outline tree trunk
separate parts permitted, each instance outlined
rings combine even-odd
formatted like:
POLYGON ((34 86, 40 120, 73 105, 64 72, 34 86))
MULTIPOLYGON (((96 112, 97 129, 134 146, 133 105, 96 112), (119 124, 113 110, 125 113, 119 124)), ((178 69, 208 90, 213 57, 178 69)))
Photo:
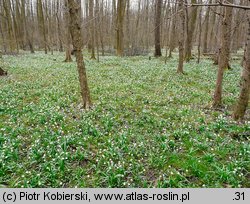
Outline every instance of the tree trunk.
MULTIPOLYGON (((177 43, 175 42, 177 42, 176 37, 177 37, 176 32, 176 18, 175 20, 173 16, 171 19, 171 29, 170 38, 169 42, 170 40, 169 51, 169 56, 167 57, 172 58, 172 52, 173 52, 175 48, 177 43)), ((176 4, 172 9, 171 15, 173 15, 176 11, 176 4)))
POLYGON ((155 52, 154 56, 157 57, 158 57, 162 56, 161 49, 161 16, 162 4, 162 0, 156 0, 155 5, 155 26, 154 30, 155 36, 155 52))
POLYGON ((137 15, 135 21, 136 21, 135 26, 135 30, 132 41, 131 51, 131 55, 135 55, 136 53, 135 54, 136 49, 139 47, 138 43, 140 42, 138 42, 140 37, 138 36, 139 32, 139 27, 140 23, 139 25, 140 20, 141 0, 139 0, 138 5, 137 15))
MULTIPOLYGON (((197 15, 197 11, 198 7, 193 7, 191 11, 191 17, 188 23, 188 30, 186 44, 185 54, 185 58, 186 62, 189 62, 191 60, 192 56, 192 45, 193 35, 195 30, 197 15)), ((198 2, 196 0, 192 0, 192 3, 195 4, 198 2)))
MULTIPOLYGON (((72 62, 71 53, 72 49, 71 51, 71 41, 70 30, 70 26, 69 22, 70 20, 69 11, 66 9, 65 9, 64 13, 65 29, 66 42, 65 51, 65 58, 64 62, 72 62)), ((69 8, 68 7, 68 0, 64 0, 65 8, 69 8)))
POLYGON ((183 69, 184 57, 184 44, 185 22, 184 4, 184 0, 180 0, 179 3, 179 9, 180 13, 179 16, 180 14, 179 21, 180 26, 179 35, 179 60, 177 72, 182 74, 184 73, 183 69))
POLYGON ((118 0, 117 11, 117 26, 116 30, 117 34, 116 38, 117 42, 116 47, 117 45, 117 56, 118 56, 122 57, 124 54, 124 35, 123 31, 124 17, 126 6, 126 0, 118 0))
POLYGON ((112 36, 111 35, 109 39, 110 39, 110 45, 113 47, 111 48, 117 49, 117 29, 118 23, 117 19, 118 21, 117 11, 118 7, 117 6, 117 0, 112 0, 112 31, 111 31, 112 36), (113 36, 116 36, 116 38, 112 37, 113 36))
MULTIPOLYGON (((143 32, 148 33, 149 33, 149 0, 146 0, 145 16, 145 31, 143 32)), ((145 42, 146 46, 146 49, 148 52, 149 48, 150 35, 148 35, 150 34, 146 35, 145 39, 146 43, 145 42)))
POLYGON ((31 53, 35 53, 33 38, 34 32, 34 20, 33 7, 32 2, 28 1, 28 5, 27 14, 31 18, 29 22, 32 25, 30 26, 31 28, 30 32, 28 29, 26 29, 29 34, 28 33, 29 37, 30 41, 29 39, 28 42, 30 50, 31 53), (29 6, 30 4, 30 8, 29 6))
MULTIPOLYGON (((130 48, 130 44, 131 40, 130 35, 130 22, 131 24, 130 19, 130 0, 127 0, 126 11, 126 43, 125 47, 129 50, 130 48)), ((140 4, 140 0, 139 3, 137 4, 140 4)))
MULTIPOLYGON (((6 42, 7 40, 6 35, 4 33, 6 29, 5 22, 3 19, 2 15, 0 18, 1 18, 0 21, 0 30, 2 42, 1 44, 2 48, 1 48, 3 52, 7 52, 7 42, 6 42)), ((1 2, 0 3, 0 12, 3 13, 4 13, 4 9, 1 2)))
POLYGON ((89 15, 90 29, 91 33, 90 31, 91 45, 91 59, 95 59, 94 60, 96 59, 95 54, 95 28, 94 23, 95 25, 94 12, 94 0, 89 0, 89 15))
POLYGON ((37 9, 38 21, 40 32, 42 33, 43 37, 43 43, 41 43, 45 45, 44 46, 45 54, 47 54, 47 50, 48 52, 47 47, 48 47, 47 40, 46 29, 44 16, 42 2, 43 1, 39 0, 37 2, 37 9))
MULTIPOLYGON (((23 18, 24 24, 24 29, 26 36, 27 42, 30 49, 31 54, 32 53, 35 53, 32 40, 30 33, 28 30, 27 25, 26 13, 25 4, 25 0, 22 0, 22 12, 23 16, 24 20, 23 18)), ((28 13, 29 15, 29 12, 28 13)))
POLYGON ((61 17, 60 12, 60 6, 61 8, 60 4, 60 0, 57 0, 56 11, 57 27, 58 32, 59 48, 59 52, 63 52, 63 49, 62 36, 61 26, 60 15, 61 17))
MULTIPOLYGON (((208 51, 208 32, 209 28, 210 12, 210 7, 207 7, 207 11, 205 17, 205 28, 204 32, 203 47, 203 53, 207 53, 208 51)), ((208 2, 211 3, 211 0, 208 2)))
POLYGON ((100 36, 100 40, 101 48, 102 56, 106 55, 105 54, 104 45, 104 25, 105 27, 104 23, 104 21, 105 23, 104 18, 101 18, 101 21, 100 19, 100 15, 101 17, 103 16, 104 16, 104 3, 103 1, 105 0, 102 0, 102 3, 100 9, 99 21, 100 21, 99 26, 99 29, 101 33, 100 36))
POLYGON ((88 109, 90 108, 92 104, 91 103, 90 94, 88 86, 86 71, 82 53, 83 43, 83 41, 81 33, 80 8, 79 2, 78 4, 75 0, 68 0, 68 5, 70 16, 70 30, 72 38, 73 44, 74 49, 76 53, 76 58, 80 84, 82 100, 83 100, 83 107, 84 109, 88 109))
POLYGON ((201 47, 201 41, 202 27, 202 8, 201 6, 199 13, 199 30, 198 45, 198 56, 197 63, 200 63, 201 47))
POLYGON ((215 43, 216 37, 215 33, 216 17, 216 13, 215 13, 217 10, 217 6, 216 8, 215 6, 214 11, 211 16, 211 26, 212 24, 211 28, 209 40, 210 44, 209 42, 209 48, 208 52, 215 51, 215 45, 216 47, 215 43))
POLYGON ((241 85, 241 89, 239 98, 233 116, 235 120, 242 120, 244 117, 248 104, 249 100, 250 88, 250 14, 248 14, 248 32, 245 50, 244 56, 244 65, 242 73, 241 85))
POLYGON ((100 13, 99 4, 98 0, 96 0, 95 3, 95 23, 94 21, 95 25, 95 40, 97 55, 97 59, 98 63, 100 61, 99 52, 99 45, 100 29, 100 18, 99 11, 100 13))
MULTIPOLYGON (((24 50, 26 49, 25 44, 25 31, 24 33, 25 26, 24 22, 25 16, 23 12, 22 5, 22 0, 20 3, 20 0, 12 0, 12 2, 13 8, 15 4, 15 13, 13 10, 13 19, 15 23, 16 36, 16 40, 21 49, 24 50)), ((14 8, 13 9, 14 11, 14 8)))
POLYGON ((6 17, 7 22, 8 32, 9 50, 12 52, 17 49, 17 47, 15 43, 15 34, 14 34, 12 22, 11 17, 10 10, 11 10, 10 8, 11 4, 10 6, 10 1, 8 0, 3 0, 3 5, 6 17))
POLYGON ((224 71, 229 65, 230 44, 230 38, 231 32, 230 34, 231 24, 232 13, 233 9, 230 7, 224 7, 224 16, 221 27, 222 27, 221 36, 221 47, 219 51, 219 64, 217 78, 215 92, 214 94, 213 107, 220 107, 222 103, 222 86, 224 71))

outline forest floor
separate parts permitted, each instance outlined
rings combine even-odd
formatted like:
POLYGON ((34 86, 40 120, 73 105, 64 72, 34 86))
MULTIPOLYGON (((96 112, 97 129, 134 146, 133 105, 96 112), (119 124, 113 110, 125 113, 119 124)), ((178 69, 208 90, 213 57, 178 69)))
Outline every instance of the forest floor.
POLYGON ((148 57, 134 57, 121 59, 116 57, 101 57, 100 63, 87 59, 86 64, 90 90, 94 105, 93 109, 87 112, 82 110, 77 73, 75 63, 63 63, 64 54, 45 55, 41 53, 12 56, 4 56, 4 63, 9 76, 0 78, 0 186, 15 187, 250 187, 250 152, 249 137, 250 133, 249 118, 243 123, 236 123, 230 117, 239 92, 240 70, 239 61, 232 63, 232 70, 225 72, 223 96, 224 109, 218 110, 210 109, 216 78, 216 66, 212 65, 212 61, 204 60, 198 65, 194 61, 184 65, 186 75, 176 74, 177 58, 170 59, 165 66, 163 60, 157 59, 148 60, 148 57))

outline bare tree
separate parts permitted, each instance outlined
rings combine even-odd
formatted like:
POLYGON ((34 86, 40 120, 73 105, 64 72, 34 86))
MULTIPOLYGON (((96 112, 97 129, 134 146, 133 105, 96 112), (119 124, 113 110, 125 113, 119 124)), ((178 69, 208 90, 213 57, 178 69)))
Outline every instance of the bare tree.
POLYGON ((96 59, 95 54, 95 28, 94 23, 95 25, 94 12, 94 0, 89 0, 89 17, 90 29, 91 33, 90 31, 91 45, 91 59, 96 59))
POLYGON ((162 0, 156 0, 155 3, 155 27, 154 31, 155 35, 155 57, 159 57, 162 56, 161 49, 161 18, 162 4, 162 0))
POLYGON ((66 38, 65 51, 65 58, 64 62, 72 62, 71 53, 72 52, 71 48, 71 44, 70 27, 70 19, 68 7, 68 0, 64 0, 64 7, 65 5, 64 12, 64 16, 65 30, 65 34, 64 34, 66 38))
POLYGON ((47 54, 48 50, 48 44, 47 39, 46 28, 44 14, 43 9, 42 2, 41 0, 37 0, 37 15, 39 27, 40 32, 42 33, 43 39, 42 39, 44 46, 45 54, 47 54))
POLYGON ((117 56, 123 56, 124 54, 124 34, 123 30, 124 22, 124 18, 126 7, 126 0, 118 0, 117 11, 117 20, 116 37, 116 42, 117 56))
MULTIPOLYGON (((231 25, 232 12, 233 8, 231 7, 224 7, 224 16, 221 27, 222 28, 221 33, 221 47, 219 53, 219 64, 217 76, 216 86, 215 90, 213 103, 213 107, 217 107, 221 106, 222 102, 222 84, 223 80, 224 70, 228 68, 229 64, 230 45, 231 25)), ((232 0, 229 1, 232 3, 232 0)))
POLYGON ((22 11, 24 23, 24 27, 27 41, 31 53, 35 53, 34 48, 33 42, 33 38, 32 36, 33 32, 32 30, 28 30, 27 22, 26 12, 28 15, 29 17, 30 15, 30 11, 31 10, 27 9, 27 13, 26 11, 26 7, 25 4, 28 3, 29 6, 29 1, 27 2, 25 2, 25 0, 22 0, 22 11))
POLYGON ((201 41, 202 27, 202 8, 200 8, 199 15, 199 26, 198 41, 198 54, 197 63, 200 63, 201 47, 201 41))
POLYGON ((7 22, 8 41, 9 47, 9 48, 11 52, 15 51, 17 48, 17 44, 14 42, 16 41, 15 38, 15 34, 13 28, 12 20, 10 10, 11 12, 11 4, 9 0, 3 0, 3 6, 7 22))
POLYGON ((60 9, 61 7, 60 0, 57 0, 56 5, 56 14, 55 12, 57 23, 58 36, 59 44, 59 51, 62 52, 63 52, 63 39, 61 25, 62 24, 61 20, 60 16, 61 17, 60 9))
MULTIPOLYGON (((193 35, 195 30, 197 15, 197 11, 198 7, 193 7, 192 9, 191 7, 191 12, 190 16, 189 21, 187 21, 188 26, 187 27, 187 37, 186 44, 185 55, 185 59, 188 63, 192 57, 192 47, 193 35)), ((197 1, 196 0, 192 0, 192 3, 197 3, 197 1)))
POLYGON ((185 22, 184 5, 184 0, 180 0, 179 3, 179 13, 180 11, 179 18, 180 25, 179 36, 179 60, 177 72, 180 73, 184 73, 183 69, 184 59, 184 40, 185 26, 185 22))
MULTIPOLYGON (((210 7, 207 7, 207 9, 205 17, 205 27, 204 31, 203 46, 203 53, 207 53, 208 51, 208 32, 209 28, 210 14, 210 9, 211 11, 210 7)), ((211 3, 212 1, 213 0, 208 1, 211 3)))
MULTIPOLYGON (((172 56, 172 52, 173 52, 175 48, 177 43, 176 44, 176 39, 178 36, 176 34, 176 24, 177 18, 176 20, 175 16, 176 15, 172 16, 171 21, 171 27, 170 31, 171 29, 169 44, 169 56, 167 57, 171 58, 172 56)), ((176 4, 172 7, 172 11, 171 13, 172 15, 176 12, 177 4, 176 4)))
POLYGON ((86 71, 82 53, 83 43, 83 41, 81 33, 81 23, 80 18, 81 20, 80 10, 81 6, 77 0, 68 0, 68 7, 70 15, 70 30, 72 38, 73 45, 75 52, 79 77, 80 86, 81 90, 81 94, 83 102, 83 107, 84 109, 88 109, 90 108, 92 104, 91 102, 90 93, 88 85, 86 71))

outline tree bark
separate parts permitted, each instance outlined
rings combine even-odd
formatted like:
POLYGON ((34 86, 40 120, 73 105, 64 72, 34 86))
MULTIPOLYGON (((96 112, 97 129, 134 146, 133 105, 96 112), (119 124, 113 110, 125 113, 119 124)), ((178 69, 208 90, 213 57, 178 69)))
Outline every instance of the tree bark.
POLYGON ((201 47, 201 41, 202 27, 202 8, 201 6, 199 13, 199 30, 198 45, 198 54, 197 63, 200 63, 201 47))
POLYGON ((158 57, 162 56, 161 49, 161 16, 162 4, 162 0, 156 0, 155 5, 155 26, 154 30, 155 38, 155 52, 154 56, 157 57, 158 57))
POLYGON ((83 107, 84 109, 88 109, 90 108, 92 104, 91 102, 90 93, 88 85, 86 71, 82 53, 83 43, 81 32, 80 9, 80 5, 75 1, 77 0, 68 0, 68 6, 70 15, 70 30, 72 38, 73 44, 74 49, 76 53, 76 58, 80 84, 82 100, 83 102, 83 107))
MULTIPOLYGON (((6 29, 4 17, 2 16, 0 16, 0 30, 2 42, 1 44, 2 48, 1 48, 3 52, 7 52, 7 39, 5 34, 4 33, 6 29)), ((3 2, 0 2, 0 13, 2 14, 4 13, 3 2)))
MULTIPOLYGON (((33 44, 31 35, 29 31, 28 32, 27 22, 26 15, 25 0, 22 0, 22 10, 24 25, 24 29, 26 36, 27 42, 30 49, 31 54, 32 53, 35 53, 33 44)), ((29 12, 28 13, 29 15, 29 12)))
POLYGON ((224 70, 228 68, 229 64, 230 44, 230 38, 231 32, 230 34, 231 25, 231 21, 233 8, 231 7, 224 7, 224 16, 221 27, 222 27, 221 36, 221 47, 219 51, 219 64, 217 76, 216 86, 215 90, 213 103, 213 107, 220 107, 222 103, 222 84, 223 80, 224 70))
MULTIPOLYGON (((207 9, 205 17, 205 28, 204 32, 203 47, 203 53, 207 53, 208 51, 208 32, 209 28, 210 12, 210 7, 207 7, 207 9)), ((210 0, 210 4, 211 2, 211 0, 210 0)))
MULTIPOLYGON (((186 44, 185 54, 185 58, 186 62, 189 62, 191 60, 192 56, 192 45, 193 35, 195 30, 197 15, 197 11, 198 7, 193 7, 191 11, 191 15, 190 15, 191 17, 188 23, 188 30, 186 44)), ((194 4, 198 2, 196 0, 192 0, 193 5, 194 4)))
POLYGON ((61 17, 60 11, 61 3, 60 5, 60 0, 57 0, 56 7, 56 15, 58 32, 59 48, 59 52, 63 52, 63 45, 62 40, 63 42, 62 37, 63 39, 62 34, 61 26, 60 15, 61 17))
POLYGON ((139 34, 140 20, 141 4, 141 0, 139 0, 138 5, 137 15, 135 21, 136 21, 135 26, 135 31, 133 35, 131 50, 131 56, 132 56, 136 54, 135 52, 138 47, 141 47, 138 45, 139 41, 139 37, 140 39, 139 34))
POLYGON ((96 59, 95 54, 95 28, 94 23, 95 25, 94 12, 94 0, 89 0, 89 17, 90 29, 91 33, 90 31, 91 45, 91 59, 95 59, 94 60, 96 59))
POLYGON ((117 52, 117 56, 118 56, 122 57, 124 54, 124 35, 123 31, 124 17, 126 6, 126 0, 118 0, 117 11, 117 23, 116 34, 117 32, 116 38, 117 42, 116 44, 117 52))
POLYGON ((179 61, 178 66, 177 73, 182 73, 182 74, 184 73, 183 69, 184 59, 184 43, 185 27, 185 17, 184 8, 185 10, 184 5, 184 0, 180 0, 179 3, 179 9, 180 13, 179 16, 180 14, 179 21, 180 25, 179 36, 179 61))
POLYGON ((34 19, 33 6, 31 1, 33 0, 28 0, 28 5, 27 14, 30 18, 31 19, 27 22, 30 24, 30 30, 26 29, 27 31, 28 33, 29 31, 29 37, 30 41, 29 39, 28 42, 31 53, 35 53, 34 42, 34 19))
POLYGON ((244 58, 244 65, 242 73, 241 85, 241 89, 239 98, 234 112, 233 117, 236 120, 242 120, 244 117, 248 104, 249 100, 250 88, 250 14, 248 14, 248 32, 245 50, 244 58))
POLYGON ((17 46, 15 42, 15 36, 12 22, 11 18, 10 9, 11 11, 10 6, 10 1, 8 0, 3 0, 3 5, 6 17, 7 22, 8 32, 9 50, 12 52, 17 49, 17 46))
POLYGON ((215 51, 216 43, 215 44, 216 38, 215 32, 216 18, 216 13, 215 13, 217 10, 217 6, 216 8, 215 6, 214 11, 211 16, 211 25, 212 25, 210 33, 209 42, 210 42, 209 45, 209 52, 214 51, 215 51))
MULTIPOLYGON (((65 29, 66 42, 65 51, 65 58, 64 62, 72 62, 71 53, 72 52, 71 47, 71 42, 70 29, 70 25, 69 21, 70 21, 69 11, 66 9, 65 9, 64 13, 65 29)), ((64 0, 65 8, 69 8, 68 7, 68 0, 64 0)))
POLYGON ((99 50, 99 46, 100 30, 100 17, 99 12, 100 14, 99 4, 98 0, 96 0, 95 3, 95 23, 94 21, 95 25, 95 40, 97 55, 97 59, 98 63, 100 61, 99 50))
MULTIPOLYGON (((171 19, 171 29, 170 38, 169 42, 170 40, 169 51, 169 56, 167 57, 172 58, 172 52, 173 52, 175 48, 177 43, 175 42, 177 42, 176 37, 177 37, 176 32, 176 20, 173 16, 171 19)), ((176 4, 172 9, 171 15, 173 15, 176 11, 176 4)))
POLYGON ((42 33, 43 37, 43 43, 41 44, 44 44, 44 49, 46 55, 47 53, 48 49, 47 51, 48 45, 47 40, 46 29, 45 22, 43 9, 42 2, 41 0, 37 0, 37 9, 38 21, 40 32, 42 33))
MULTIPOLYGON (((101 33, 100 36, 100 40, 102 55, 103 56, 105 55, 104 44, 104 28, 105 18, 101 18, 99 25, 99 29, 101 33)), ((100 9, 100 13, 99 18, 100 20, 100 16, 104 16, 104 0, 102 0, 101 6, 100 9)))

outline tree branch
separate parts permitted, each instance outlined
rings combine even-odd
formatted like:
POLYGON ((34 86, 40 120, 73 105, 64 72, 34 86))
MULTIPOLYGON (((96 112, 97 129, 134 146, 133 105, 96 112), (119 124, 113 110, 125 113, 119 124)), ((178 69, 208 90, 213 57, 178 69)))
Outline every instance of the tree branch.
POLYGON ((242 9, 246 10, 250 10, 250 6, 245 6, 233 4, 224 3, 220 1, 218 2, 220 3, 206 4, 185 4, 188 6, 221 6, 230 7, 242 9))

